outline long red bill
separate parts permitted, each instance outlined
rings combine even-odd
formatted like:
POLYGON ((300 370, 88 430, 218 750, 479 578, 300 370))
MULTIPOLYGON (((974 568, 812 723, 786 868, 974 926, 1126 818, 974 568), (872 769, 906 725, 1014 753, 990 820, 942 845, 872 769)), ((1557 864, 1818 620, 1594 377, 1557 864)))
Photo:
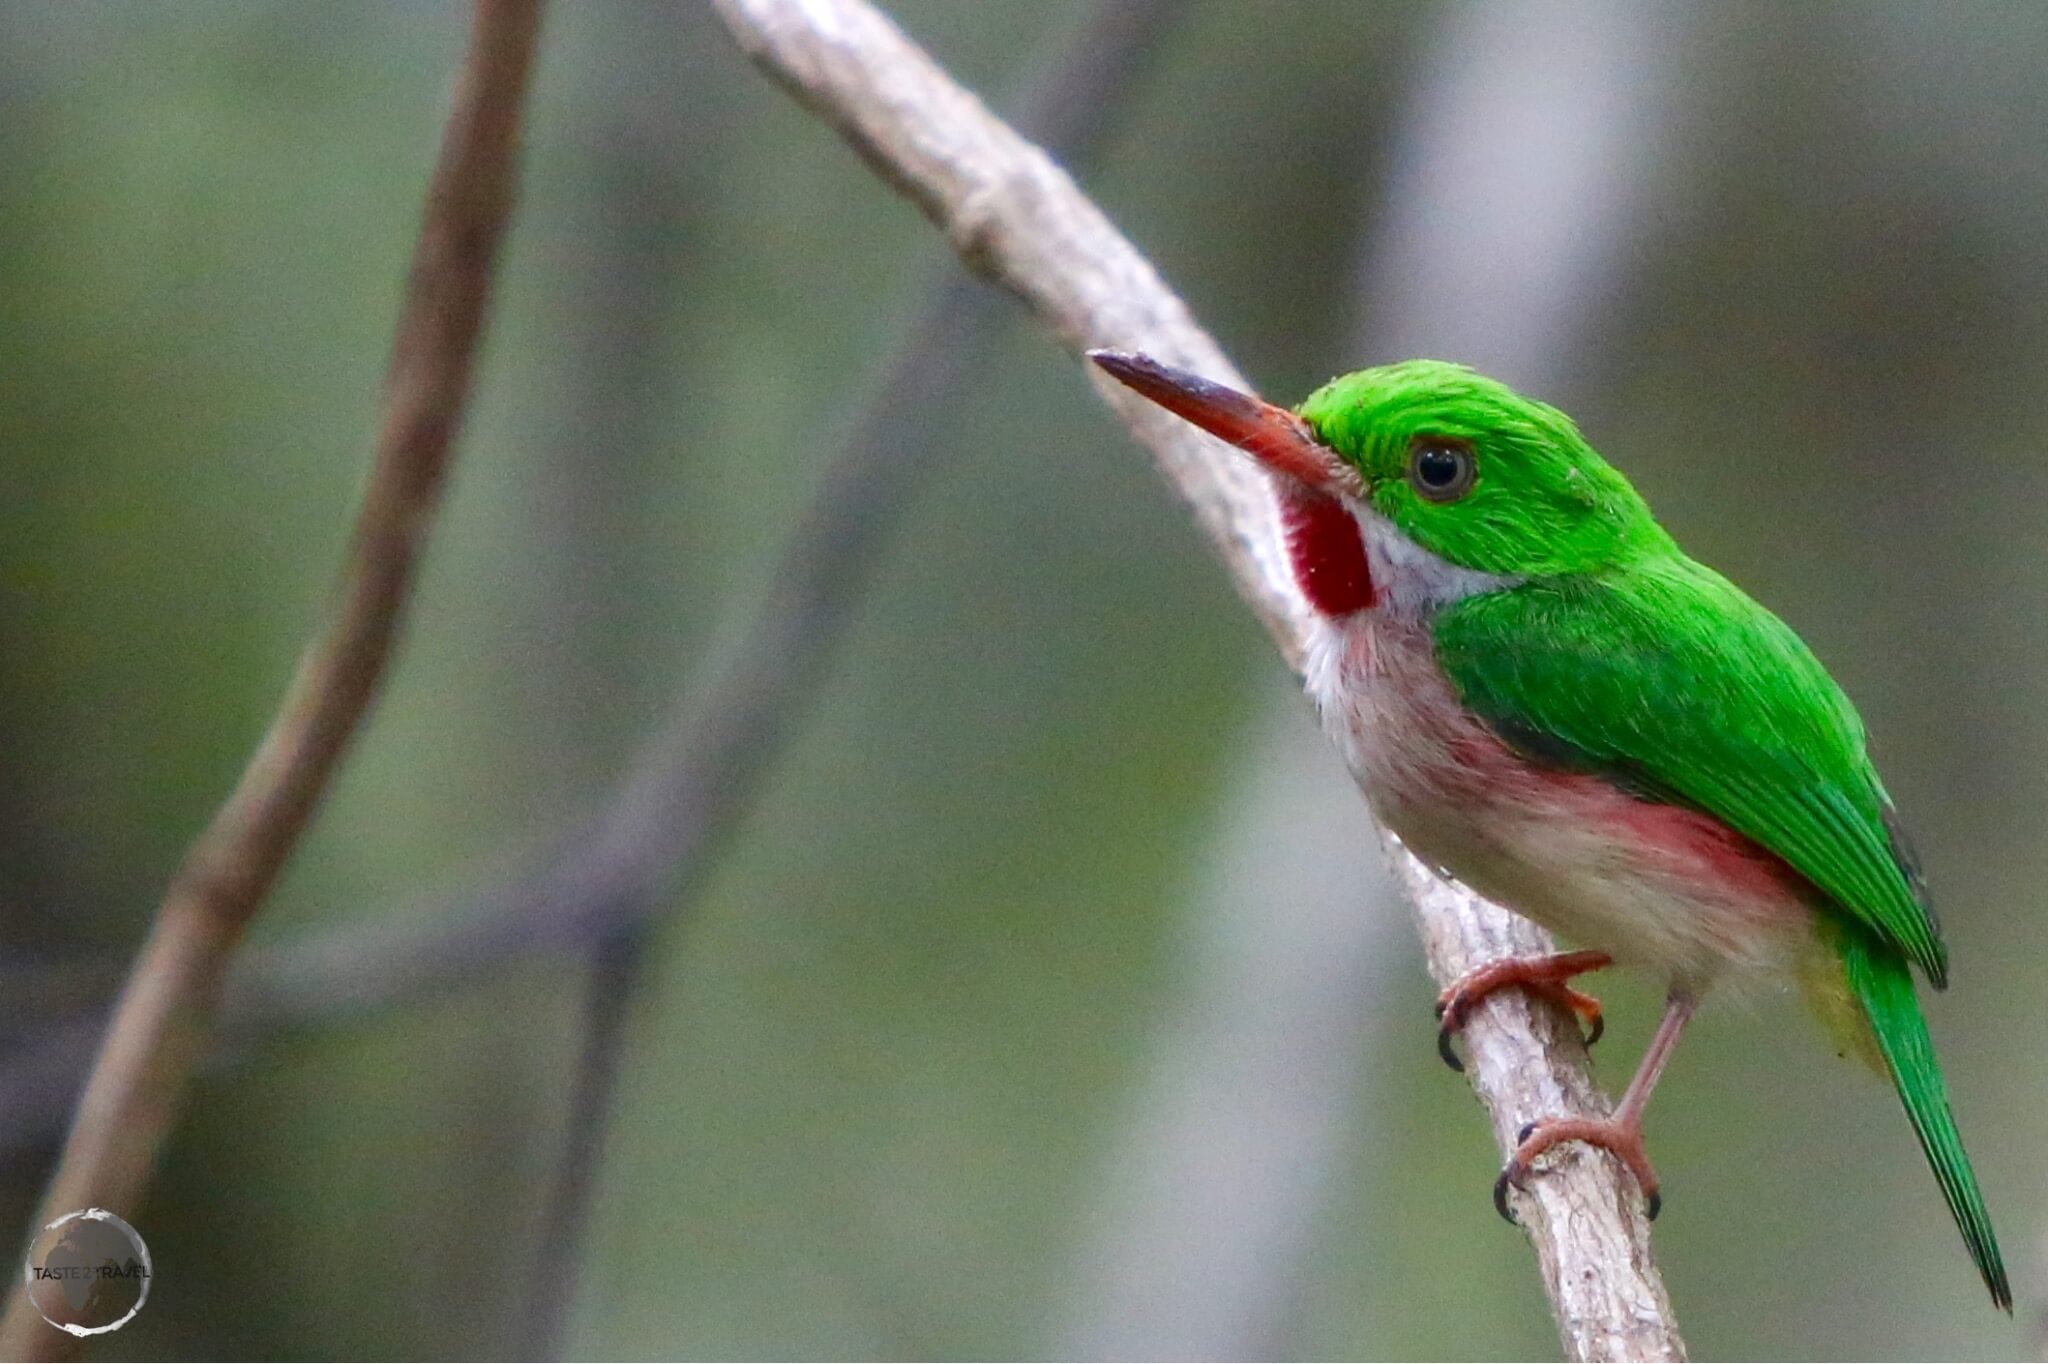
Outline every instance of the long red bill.
POLYGON ((1286 409, 1135 352, 1099 349, 1088 351, 1088 358, 1124 385, 1188 421, 1255 456, 1265 466, 1322 493, 1357 492, 1357 474, 1315 436, 1301 419, 1286 409))
POLYGON ((1377 596, 1358 522, 1338 495, 1362 496, 1362 479, 1292 412, 1137 353, 1094 349, 1088 357, 1120 382, 1159 405, 1240 448, 1286 478, 1277 498, 1283 532, 1297 584, 1311 605, 1327 616, 1339 617, 1375 606, 1377 596))

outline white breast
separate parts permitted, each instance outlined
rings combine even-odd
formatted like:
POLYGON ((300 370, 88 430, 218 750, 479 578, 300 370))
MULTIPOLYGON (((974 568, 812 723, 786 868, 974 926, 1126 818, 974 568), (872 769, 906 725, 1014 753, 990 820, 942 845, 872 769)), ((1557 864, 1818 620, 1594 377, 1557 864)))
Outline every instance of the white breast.
POLYGON ((1362 516, 1379 605, 1369 611, 1318 621, 1309 642, 1305 679, 1328 733, 1359 780, 1378 818, 1427 862, 1572 940, 1701 985, 1732 967, 1744 974, 1784 967, 1811 938, 1811 913, 1795 893, 1718 845, 1702 818, 1668 807, 1651 807, 1597 777, 1561 773, 1529 764, 1464 708, 1436 659, 1429 621, 1443 605, 1478 592, 1503 590, 1515 581, 1448 565, 1367 513, 1362 516))

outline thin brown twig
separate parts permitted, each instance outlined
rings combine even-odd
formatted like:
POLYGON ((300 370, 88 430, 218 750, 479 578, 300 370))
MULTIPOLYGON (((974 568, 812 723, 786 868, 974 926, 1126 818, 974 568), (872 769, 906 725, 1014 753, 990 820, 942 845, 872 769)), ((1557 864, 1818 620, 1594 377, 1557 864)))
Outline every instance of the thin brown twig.
MULTIPOLYGON (((209 1042, 221 986, 233 950, 295 845, 369 707, 389 661, 445 478, 467 395, 496 255, 514 203, 520 112, 538 35, 541 0, 476 0, 468 52, 432 177, 387 375, 373 468, 360 506, 331 619, 306 650, 274 720, 230 796, 189 851, 162 902, 114 1012, 44 1203, 44 1215, 95 1205, 131 1214, 143 1196, 191 1075, 209 1042)), ((0 1326, 0 1358, 58 1357, 76 1340, 43 1324, 18 1281, 0 1326)))
MULTIPOLYGON (((844 137, 881 177, 904 193, 944 232, 970 266, 1017 294, 1070 351, 1105 346, 1141 348, 1166 361, 1241 387, 1245 382, 1149 264, 1046 156, 1007 128, 863 0, 716 0, 729 29, 769 75, 844 137)), ((1683 1352, 1636 1193, 1611 1160, 1581 1154, 1545 1172, 1518 1204, 1567 1353, 1571 1359, 1679 1359, 1683 1352)), ((1306 608, 1286 571, 1270 489, 1249 462, 1093 373, 1096 390, 1147 447, 1209 535, 1240 591, 1292 665, 1300 665, 1306 608)), ((1583 1048, 1548 1010, 1496 995, 1469 1028, 1472 1078, 1505 1151, 1523 1123, 1564 1111, 1603 1111, 1604 1103, 1585 1072, 1583 1048)), ((1536 927, 1435 874, 1382 833, 1395 873, 1415 908, 1432 970, 1441 981, 1495 955, 1542 950, 1548 940, 1536 927)))

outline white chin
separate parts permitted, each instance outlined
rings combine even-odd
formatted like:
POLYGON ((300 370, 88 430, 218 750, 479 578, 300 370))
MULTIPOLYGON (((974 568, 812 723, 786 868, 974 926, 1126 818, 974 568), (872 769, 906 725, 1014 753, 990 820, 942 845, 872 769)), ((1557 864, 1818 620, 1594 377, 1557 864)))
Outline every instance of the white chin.
POLYGON ((1472 596, 1504 590, 1521 584, 1520 577, 1488 573, 1456 565, 1411 540, 1394 523, 1363 503, 1347 497, 1344 503, 1360 526, 1373 580, 1391 610, 1398 614, 1423 614, 1472 596))

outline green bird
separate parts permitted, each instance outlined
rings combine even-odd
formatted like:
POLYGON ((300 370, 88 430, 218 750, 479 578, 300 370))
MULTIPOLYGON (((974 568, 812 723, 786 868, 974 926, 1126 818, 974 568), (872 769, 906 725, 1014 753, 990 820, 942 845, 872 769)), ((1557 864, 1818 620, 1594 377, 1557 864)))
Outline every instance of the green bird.
POLYGON ((1519 985, 1575 1010, 1598 1032, 1599 1005, 1566 982, 1614 962, 1655 971, 1669 985, 1665 1013, 1638 1071, 1609 1117, 1556 1117, 1529 1126, 1494 1187, 1501 1214, 1541 1153, 1566 1140, 1609 1149, 1634 1173, 1654 1218, 1660 1198, 1641 1135, 1645 1106, 1681 1032, 1709 987, 1746 980, 1795 980, 1838 1044, 1890 1076, 1966 1245, 1997 1307, 2011 1311, 2011 1291, 1991 1222, 1952 1115, 1911 972, 1945 988, 1948 958, 1915 857, 1868 753, 1861 719, 1831 675, 1787 625, 1720 575, 1685 555, 1628 481, 1596 453, 1565 414, 1459 365, 1418 359, 1334 378, 1293 412, 1134 353, 1094 351, 1094 362, 1128 387, 1256 457, 1271 473, 1292 571, 1313 611, 1304 670, 1308 689, 1379 819, 1425 861, 1581 946, 1582 950, 1485 964, 1442 993, 1439 1048, 1458 1067, 1449 1040, 1488 991, 1519 985))

